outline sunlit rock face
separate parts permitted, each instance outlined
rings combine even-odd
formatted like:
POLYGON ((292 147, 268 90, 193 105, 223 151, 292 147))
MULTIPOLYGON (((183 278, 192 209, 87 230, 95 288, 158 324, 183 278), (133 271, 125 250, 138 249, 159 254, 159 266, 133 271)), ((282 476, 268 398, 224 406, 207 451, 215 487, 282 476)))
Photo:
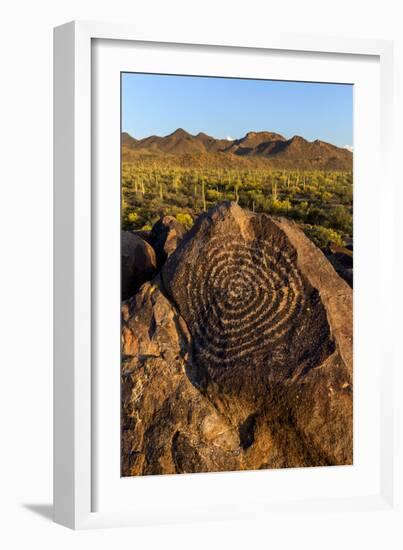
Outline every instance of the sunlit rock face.
POLYGON ((158 278, 142 287, 138 294, 124 305, 122 332, 123 357, 122 366, 122 475, 194 472, 342 464, 352 464, 352 290, 338 275, 325 257, 292 222, 245 211, 234 203, 222 203, 200 217, 166 261, 158 278))
POLYGON ((192 361, 199 374, 219 383, 225 391, 245 394, 249 392, 254 400, 261 394, 266 399, 266 384, 287 380, 320 364, 335 350, 334 342, 331 336, 325 309, 318 292, 309 282, 297 264, 297 251, 278 224, 268 216, 247 213, 234 203, 224 203, 200 220, 172 261, 168 261, 163 270, 164 283, 188 326, 192 339, 192 361))

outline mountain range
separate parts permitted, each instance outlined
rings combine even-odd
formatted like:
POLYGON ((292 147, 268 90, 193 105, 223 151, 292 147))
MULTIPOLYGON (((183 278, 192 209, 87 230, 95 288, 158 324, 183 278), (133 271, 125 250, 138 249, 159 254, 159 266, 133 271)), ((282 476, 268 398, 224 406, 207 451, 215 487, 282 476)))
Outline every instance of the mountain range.
POLYGON ((226 166, 229 162, 236 162, 241 159, 247 160, 249 164, 254 161, 264 161, 274 168, 305 169, 344 170, 352 170, 353 155, 351 151, 320 140, 316 140, 311 142, 300 136, 294 136, 290 140, 277 133, 267 131, 249 132, 243 137, 239 139, 217 139, 202 132, 193 135, 180 128, 164 137, 154 135, 141 139, 136 139, 126 132, 122 133, 122 152, 133 159, 136 155, 151 156, 168 156, 171 160, 175 156, 180 164, 204 159, 211 162, 225 161, 226 166))

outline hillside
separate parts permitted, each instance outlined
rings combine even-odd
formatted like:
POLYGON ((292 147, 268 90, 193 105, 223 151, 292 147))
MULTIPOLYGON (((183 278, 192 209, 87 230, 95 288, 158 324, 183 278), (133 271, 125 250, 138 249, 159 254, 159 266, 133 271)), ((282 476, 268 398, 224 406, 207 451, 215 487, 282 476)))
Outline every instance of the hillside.
POLYGON ((165 137, 153 136, 138 140, 126 133, 122 133, 122 155, 124 160, 158 161, 181 166, 199 166, 204 164, 217 167, 224 166, 245 167, 262 166, 280 169, 331 170, 352 171, 353 155, 351 151, 320 140, 311 142, 300 136, 295 136, 288 140, 280 134, 269 132, 248 132, 243 138, 232 140, 218 139, 201 132, 196 135, 191 134, 180 128, 165 137))

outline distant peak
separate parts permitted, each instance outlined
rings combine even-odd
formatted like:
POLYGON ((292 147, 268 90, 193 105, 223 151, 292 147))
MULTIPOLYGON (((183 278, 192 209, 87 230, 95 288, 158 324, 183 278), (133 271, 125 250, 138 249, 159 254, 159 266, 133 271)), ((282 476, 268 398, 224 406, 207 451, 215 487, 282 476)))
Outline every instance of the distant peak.
POLYGON ((263 138, 269 141, 270 140, 283 140, 285 139, 282 135, 275 132, 267 131, 251 131, 247 133, 246 134, 244 138, 245 139, 257 138, 261 139, 263 138))
POLYGON ((291 140, 292 141, 306 142, 307 140, 301 136, 300 135, 296 135, 292 137, 291 140))
POLYGON ((128 145, 136 143, 138 140, 132 136, 127 132, 122 132, 122 144, 124 145, 128 145))
POLYGON ((188 136, 192 135, 190 134, 185 130, 183 128, 179 128, 170 134, 168 134, 172 136, 177 135, 181 136, 182 135, 188 136))
POLYGON ((245 137, 254 137, 269 134, 269 132, 265 131, 250 131, 246 133, 245 137))

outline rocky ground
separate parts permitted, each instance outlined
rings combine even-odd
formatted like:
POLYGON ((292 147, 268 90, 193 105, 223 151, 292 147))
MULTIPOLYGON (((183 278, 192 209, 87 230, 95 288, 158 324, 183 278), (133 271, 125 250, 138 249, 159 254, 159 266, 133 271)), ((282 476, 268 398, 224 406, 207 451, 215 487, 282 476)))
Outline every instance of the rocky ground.
POLYGON ((234 203, 222 203, 199 217, 193 229, 186 233, 176 220, 168 216, 158 222, 151 233, 142 235, 124 232, 122 242, 122 476, 352 464, 352 290, 322 253, 292 222, 246 211, 234 203))

